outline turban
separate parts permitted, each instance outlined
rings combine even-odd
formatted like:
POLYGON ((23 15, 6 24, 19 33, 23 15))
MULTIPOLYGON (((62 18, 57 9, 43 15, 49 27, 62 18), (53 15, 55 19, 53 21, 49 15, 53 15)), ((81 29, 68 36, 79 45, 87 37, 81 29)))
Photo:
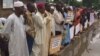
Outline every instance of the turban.
POLYGON ((53 6, 49 7, 52 9, 55 9, 55 7, 53 6))
POLYGON ((20 1, 16 1, 15 3, 14 1, 14 7, 19 7, 24 6, 24 3, 20 1))
POLYGON ((38 3, 37 6, 37 8, 41 9, 45 7, 45 4, 43 3, 38 3))

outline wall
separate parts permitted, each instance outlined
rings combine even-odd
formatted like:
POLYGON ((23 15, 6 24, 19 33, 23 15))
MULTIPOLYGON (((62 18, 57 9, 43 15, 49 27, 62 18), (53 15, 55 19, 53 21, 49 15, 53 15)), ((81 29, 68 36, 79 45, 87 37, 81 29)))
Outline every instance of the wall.
POLYGON ((4 9, 2 8, 2 4, 3 0, 0 0, 0 17, 6 17, 12 13, 12 9, 4 9))
MULTIPOLYGON (((0 17, 7 17, 12 13, 12 9, 4 9, 2 8, 3 0, 0 0, 0 17)), ((21 0, 25 2, 24 3, 28 1, 26 0, 21 0)))
MULTIPOLYGON (((12 9, 4 9, 2 8, 3 0, 0 0, 0 17, 7 17, 12 13, 12 9)), ((20 0, 23 1, 25 3, 27 3, 31 1, 31 2, 38 1, 47 1, 45 0, 20 0)))

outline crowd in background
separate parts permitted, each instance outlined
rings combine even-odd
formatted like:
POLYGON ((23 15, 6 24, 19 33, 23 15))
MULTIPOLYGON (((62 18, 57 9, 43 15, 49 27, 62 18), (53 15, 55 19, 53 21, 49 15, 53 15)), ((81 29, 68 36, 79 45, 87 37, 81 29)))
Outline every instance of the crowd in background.
POLYGON ((0 21, 0 29, 2 29, 2 31, 0 31, 1 38, 0 39, 0 47, 2 52, 4 52, 5 56, 37 56, 48 56, 49 51, 50 39, 55 37, 56 36, 62 36, 61 45, 63 47, 68 45, 68 43, 69 45, 72 39, 73 41, 74 36, 78 34, 78 33, 83 31, 94 23, 95 19, 95 14, 93 9, 91 8, 82 7, 68 6, 61 2, 55 3, 42 3, 44 2, 31 3, 31 2, 26 4, 26 5, 22 2, 20 1, 16 1, 18 2, 14 2, 14 13, 11 14, 7 19, 3 20, 0 21), (8 51, 7 49, 8 47, 8 51), (4 41, 1 41, 2 40, 4 41))

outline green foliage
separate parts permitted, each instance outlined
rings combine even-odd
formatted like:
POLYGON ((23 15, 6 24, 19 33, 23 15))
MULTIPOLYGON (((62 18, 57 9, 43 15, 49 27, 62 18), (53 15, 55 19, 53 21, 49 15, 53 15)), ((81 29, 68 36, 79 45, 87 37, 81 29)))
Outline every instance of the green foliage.
POLYGON ((83 0, 83 5, 87 7, 92 7, 97 10, 98 9, 100 9, 100 0, 83 0))
POLYGON ((78 2, 77 0, 71 0, 70 3, 70 5, 76 6, 80 7, 78 6, 82 6, 82 2, 78 2))
POLYGON ((93 8, 97 10, 100 9, 100 0, 93 0, 92 2, 92 6, 95 7, 93 8))

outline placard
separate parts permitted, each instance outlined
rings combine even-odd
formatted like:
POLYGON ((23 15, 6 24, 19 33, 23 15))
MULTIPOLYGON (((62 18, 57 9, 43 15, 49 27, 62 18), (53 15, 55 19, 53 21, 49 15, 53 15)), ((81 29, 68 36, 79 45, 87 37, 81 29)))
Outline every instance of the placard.
POLYGON ((75 30, 75 34, 76 36, 79 32, 80 30, 80 26, 79 22, 76 26, 75 30))
POLYGON ((83 26, 84 25, 80 24, 80 32, 84 31, 83 30, 83 26))
POLYGON ((88 20, 86 20, 84 28, 86 29, 88 26, 88 20))
POLYGON ((74 27, 73 25, 70 29, 70 39, 73 39, 74 35, 74 27))
POLYGON ((13 8, 13 0, 3 0, 3 8, 13 8))
POLYGON ((52 44, 51 42, 52 46, 52 49, 57 48, 59 45, 60 47, 61 40, 59 38, 55 37, 53 40, 52 44))
POLYGON ((94 13, 90 13, 90 19, 89 26, 91 26, 94 22, 94 13))
POLYGON ((58 35, 60 36, 53 37, 51 38, 50 43, 49 54, 53 54, 59 51, 60 51, 61 44, 62 40, 62 35, 58 35))

